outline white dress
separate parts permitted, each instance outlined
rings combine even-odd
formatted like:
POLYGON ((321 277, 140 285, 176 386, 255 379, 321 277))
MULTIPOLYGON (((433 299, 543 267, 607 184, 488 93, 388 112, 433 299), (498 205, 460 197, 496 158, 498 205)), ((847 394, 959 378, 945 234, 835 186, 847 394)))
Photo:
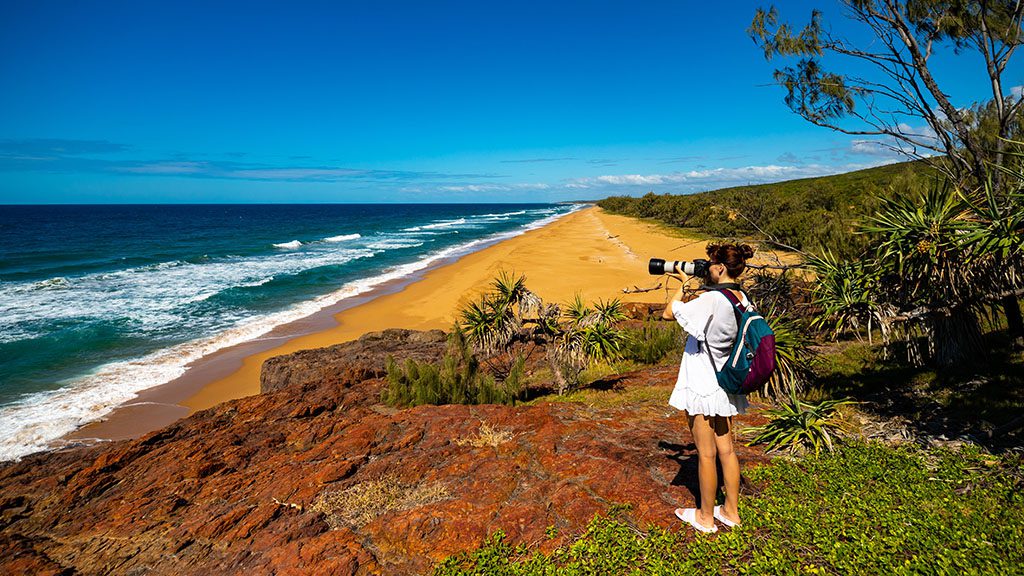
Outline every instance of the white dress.
MULTIPOLYGON (((748 403, 746 396, 729 394, 720 387, 708 356, 709 349, 717 367, 721 369, 729 357, 737 332, 734 307, 726 296, 716 291, 709 291, 688 302, 672 301, 672 311, 676 319, 688 335, 675 387, 669 399, 670 405, 691 415, 700 414, 708 416, 731 416, 745 413, 748 403)), ((745 306, 750 306, 745 294, 740 302, 745 306)))

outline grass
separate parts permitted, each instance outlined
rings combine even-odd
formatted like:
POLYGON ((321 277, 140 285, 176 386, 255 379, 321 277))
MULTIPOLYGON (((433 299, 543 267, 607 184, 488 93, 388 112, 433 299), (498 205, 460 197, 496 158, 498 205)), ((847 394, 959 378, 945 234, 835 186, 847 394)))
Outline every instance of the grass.
POLYGON ((894 447, 876 443, 847 443, 834 453, 797 460, 782 459, 746 472, 759 494, 741 499, 742 527, 706 537, 684 530, 666 530, 655 527, 638 530, 620 509, 594 519, 580 538, 548 554, 506 542, 501 532, 495 534, 477 550, 447 559, 434 570, 437 576, 472 574, 517 575, 566 574, 678 574, 713 573, 778 574, 1018 574, 1024 558, 1024 471, 1019 453, 995 457, 976 450, 921 449, 910 446, 894 447))
POLYGON ((581 389, 562 395, 549 395, 537 398, 524 403, 524 405, 533 405, 539 403, 578 403, 601 409, 627 406, 632 407, 638 407, 644 405, 666 405, 673 383, 667 386, 633 386, 620 389, 609 389, 605 390, 590 388, 581 389))
POLYGON ((647 320, 639 327, 622 330, 626 340, 622 350, 623 359, 646 365, 658 364, 667 359, 678 363, 681 359, 681 355, 684 345, 684 335, 678 323, 674 322, 669 323, 647 320))
POLYGON ((510 431, 493 427, 488 423, 484 422, 481 425, 477 435, 469 438, 463 438, 456 441, 456 444, 460 446, 470 446, 480 448, 486 446, 496 448, 500 445, 511 440, 514 436, 510 431))
POLYGON ((439 483, 411 484, 404 483, 393 476, 385 476, 378 479, 359 483, 343 490, 323 492, 316 498, 309 510, 323 513, 328 525, 333 529, 349 526, 361 526, 388 512, 406 510, 446 499, 448 495, 447 489, 439 483))

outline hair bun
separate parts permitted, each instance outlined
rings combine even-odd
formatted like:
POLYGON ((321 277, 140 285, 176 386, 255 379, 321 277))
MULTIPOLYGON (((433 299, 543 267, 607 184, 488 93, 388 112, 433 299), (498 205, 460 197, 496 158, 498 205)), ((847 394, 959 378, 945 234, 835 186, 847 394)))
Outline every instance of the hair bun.
POLYGON ((754 254, 754 248, 747 244, 743 244, 739 246, 741 255, 744 260, 751 258, 754 254))

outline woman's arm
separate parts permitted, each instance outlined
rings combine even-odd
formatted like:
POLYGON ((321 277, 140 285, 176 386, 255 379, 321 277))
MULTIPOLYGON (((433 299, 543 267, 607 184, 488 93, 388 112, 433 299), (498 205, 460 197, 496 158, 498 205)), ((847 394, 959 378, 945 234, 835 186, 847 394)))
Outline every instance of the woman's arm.
POLYGON ((673 320, 675 317, 673 309, 673 302, 682 301, 684 294, 684 289, 689 279, 686 275, 682 273, 670 274, 667 275, 680 281, 680 286, 667 304, 662 314, 662 319, 667 320, 673 320))

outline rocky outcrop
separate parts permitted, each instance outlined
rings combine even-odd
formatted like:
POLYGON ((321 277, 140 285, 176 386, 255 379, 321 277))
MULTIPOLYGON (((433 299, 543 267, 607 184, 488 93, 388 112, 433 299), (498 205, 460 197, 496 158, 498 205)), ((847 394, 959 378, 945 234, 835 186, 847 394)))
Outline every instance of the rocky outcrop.
POLYGON ((271 358, 265 361, 261 369, 260 388, 265 393, 289 387, 317 386, 325 382, 354 381, 383 376, 387 357, 392 356, 423 361, 435 360, 443 354, 446 340, 445 332, 437 330, 423 332, 401 329, 389 329, 379 332, 367 333, 357 340, 325 348, 304 350, 291 354, 271 358))
MULTIPOLYGON (((299 353, 270 361, 265 393, 215 406, 138 440, 32 456, 0 468, 0 574, 421 574, 447 555, 478 546, 492 531, 503 530, 511 540, 550 549, 580 534, 589 519, 617 503, 632 505, 627 515, 638 525, 675 526, 673 507, 693 504, 696 491, 696 455, 682 418, 664 403, 675 377, 675 367, 657 368, 604 380, 600 403, 541 402, 530 406, 425 406, 399 411, 375 403, 382 383, 377 369, 353 367, 357 362, 373 367, 385 349, 401 358, 400 348, 370 337, 351 347, 299 353)), ((426 354, 426 347, 444 344, 430 335, 406 335, 405 342, 426 354)), ((763 455, 738 445, 746 465, 763 459, 763 455)))

